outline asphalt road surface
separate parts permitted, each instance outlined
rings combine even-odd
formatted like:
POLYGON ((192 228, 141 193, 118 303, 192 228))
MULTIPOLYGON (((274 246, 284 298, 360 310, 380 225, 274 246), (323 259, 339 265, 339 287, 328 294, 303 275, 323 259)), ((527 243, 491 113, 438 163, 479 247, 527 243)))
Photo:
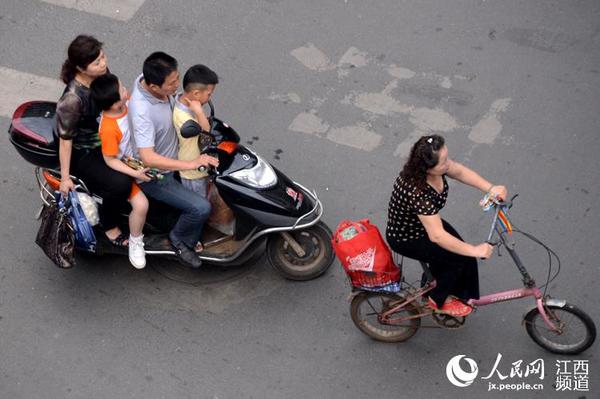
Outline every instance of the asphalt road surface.
MULTIPOLYGON (((562 274, 548 287, 552 296, 577 304, 600 322, 597 297, 599 278, 598 212, 600 156, 600 1, 462 1, 252 0, 248 1, 134 0, 124 1, 2 0, 0 8, 0 128, 6 133, 14 107, 29 99, 57 99, 63 86, 56 80, 69 42, 79 33, 91 33, 104 42, 111 69, 130 87, 146 56, 159 49, 177 57, 182 71, 196 63, 208 64, 222 78, 214 98, 218 114, 242 135, 242 140, 291 177, 317 191, 325 206, 324 220, 333 230, 340 220, 367 217, 384 229, 391 187, 413 140, 432 131, 446 137, 451 157, 520 195, 512 212, 514 224, 541 239, 561 256, 562 274)), ((480 308, 459 331, 423 328, 406 344, 384 344, 369 339, 353 326, 349 313, 349 287, 337 260, 322 278, 298 284, 279 277, 264 258, 231 272, 208 269, 193 274, 165 261, 150 257, 146 270, 137 271, 122 257, 80 257, 75 270, 57 270, 33 242, 39 223, 33 218, 40 205, 31 166, 21 159, 4 134, 0 134, 0 398, 434 398, 591 398, 600 396, 598 344, 573 358, 549 354, 532 342, 521 324, 522 314, 533 304, 529 299, 480 308), (458 354, 474 360, 480 372, 469 387, 457 387, 447 379, 446 364, 458 354)), ((484 241, 490 220, 477 206, 481 193, 453 182, 444 214, 470 243, 484 241)), ((520 287, 520 275, 506 254, 480 264, 481 293, 520 287)), ((547 276, 546 251, 518 238, 518 250, 533 276, 541 283, 547 276)), ((408 279, 418 279, 417 264, 408 261, 403 268, 408 279)))

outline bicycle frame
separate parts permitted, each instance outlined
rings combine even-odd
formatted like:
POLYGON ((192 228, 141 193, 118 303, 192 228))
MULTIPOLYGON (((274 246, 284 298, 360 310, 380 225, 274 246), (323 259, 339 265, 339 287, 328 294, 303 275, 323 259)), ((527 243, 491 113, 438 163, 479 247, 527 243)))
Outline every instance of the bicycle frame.
MULTIPOLYGON (((536 306, 546 325, 553 331, 560 333, 560 329, 551 322, 544 306, 544 297, 542 292, 536 285, 535 281, 529 274, 519 257, 514 248, 515 246, 514 242, 506 240, 505 233, 501 231, 498 225, 499 212, 508 206, 505 204, 497 204, 495 207, 495 213, 488 239, 489 243, 495 231, 496 232, 502 245, 504 245, 519 271, 523 277, 524 288, 516 289, 485 295, 477 299, 470 299, 467 303, 472 306, 484 306, 496 303, 509 301, 531 296, 535 298, 536 306)), ((400 309, 408 304, 413 302, 435 287, 436 283, 426 263, 420 262, 427 279, 427 283, 413 294, 406 297, 403 301, 380 315, 380 322, 387 324, 396 324, 408 320, 418 318, 432 314, 432 311, 408 317, 393 318, 392 315, 400 309)))
POLYGON ((553 331, 559 332, 559 330, 550 320, 545 310, 543 300, 543 295, 540 289, 536 285, 535 281, 529 274, 514 248, 515 246, 514 242, 507 240, 504 232, 500 231, 498 224, 498 214, 507 206, 502 204, 495 205, 495 213, 493 221, 492 228, 488 237, 489 243, 494 232, 496 232, 502 245, 504 245, 507 251, 513 260, 517 268, 523 277, 524 288, 517 289, 499 292, 482 296, 478 299, 470 299, 467 303, 472 306, 483 306, 522 298, 530 296, 534 297, 536 301, 536 305, 546 325, 553 331))

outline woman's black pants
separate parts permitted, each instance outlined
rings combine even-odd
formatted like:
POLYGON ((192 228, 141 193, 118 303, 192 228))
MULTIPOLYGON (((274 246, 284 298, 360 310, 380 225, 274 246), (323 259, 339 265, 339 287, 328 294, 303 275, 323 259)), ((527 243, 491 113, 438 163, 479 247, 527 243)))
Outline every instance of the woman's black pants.
POLYGON ((105 162, 100 148, 89 150, 81 150, 73 148, 71 159, 71 165, 72 173, 83 181, 90 190, 101 197, 103 201, 99 209, 99 214, 100 222, 105 231, 112 229, 118 225, 119 215, 126 208, 132 185, 132 179, 128 176, 110 168, 105 162))
MULTIPOLYGON (((446 250, 429 240, 427 236, 413 241, 399 241, 388 234, 386 238, 392 250, 406 257, 428 263, 432 274, 437 284, 435 288, 429 292, 430 296, 439 307, 443 306, 445 300, 448 295, 453 295, 465 301, 479 298, 479 286, 477 262, 476 258, 460 255, 446 250)), ((450 234, 462 241, 461 237, 451 225, 442 219, 444 229, 450 234)))

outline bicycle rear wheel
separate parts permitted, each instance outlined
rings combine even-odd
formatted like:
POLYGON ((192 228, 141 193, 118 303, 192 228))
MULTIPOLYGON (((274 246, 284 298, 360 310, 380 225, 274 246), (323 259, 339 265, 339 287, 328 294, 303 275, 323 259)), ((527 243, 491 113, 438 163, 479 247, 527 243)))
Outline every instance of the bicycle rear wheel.
MULTIPOLYGON (((412 337, 417 331, 420 326, 421 321, 420 317, 392 323, 385 323, 382 318, 383 313, 395 307, 404 301, 403 297, 395 294, 382 292, 371 292, 363 291, 354 297, 351 303, 350 310, 352 319, 354 323, 363 333, 376 340, 384 342, 400 342, 405 341, 412 337)), ((393 319, 416 316, 420 313, 418 308, 412 304, 408 304, 389 315, 393 319)))
POLYGON ((545 305, 546 312, 551 322, 560 329, 558 333, 548 328, 537 308, 531 310, 524 318, 526 330, 532 339, 539 345, 550 352, 560 354, 579 354, 591 346, 596 338, 596 328, 594 323, 590 317, 583 311, 572 304, 567 303, 563 306, 549 305, 545 305))

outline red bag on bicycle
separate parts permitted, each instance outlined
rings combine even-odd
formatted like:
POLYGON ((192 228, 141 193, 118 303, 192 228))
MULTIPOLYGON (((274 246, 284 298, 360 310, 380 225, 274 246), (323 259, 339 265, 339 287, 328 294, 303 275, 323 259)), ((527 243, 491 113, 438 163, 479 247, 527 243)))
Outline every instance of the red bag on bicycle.
POLYGON ((381 287, 399 281, 400 277, 400 269, 394 264, 391 253, 381 234, 376 226, 370 223, 367 218, 356 222, 345 220, 340 223, 332 239, 332 246, 345 271, 349 277, 353 286, 362 287, 381 287))

